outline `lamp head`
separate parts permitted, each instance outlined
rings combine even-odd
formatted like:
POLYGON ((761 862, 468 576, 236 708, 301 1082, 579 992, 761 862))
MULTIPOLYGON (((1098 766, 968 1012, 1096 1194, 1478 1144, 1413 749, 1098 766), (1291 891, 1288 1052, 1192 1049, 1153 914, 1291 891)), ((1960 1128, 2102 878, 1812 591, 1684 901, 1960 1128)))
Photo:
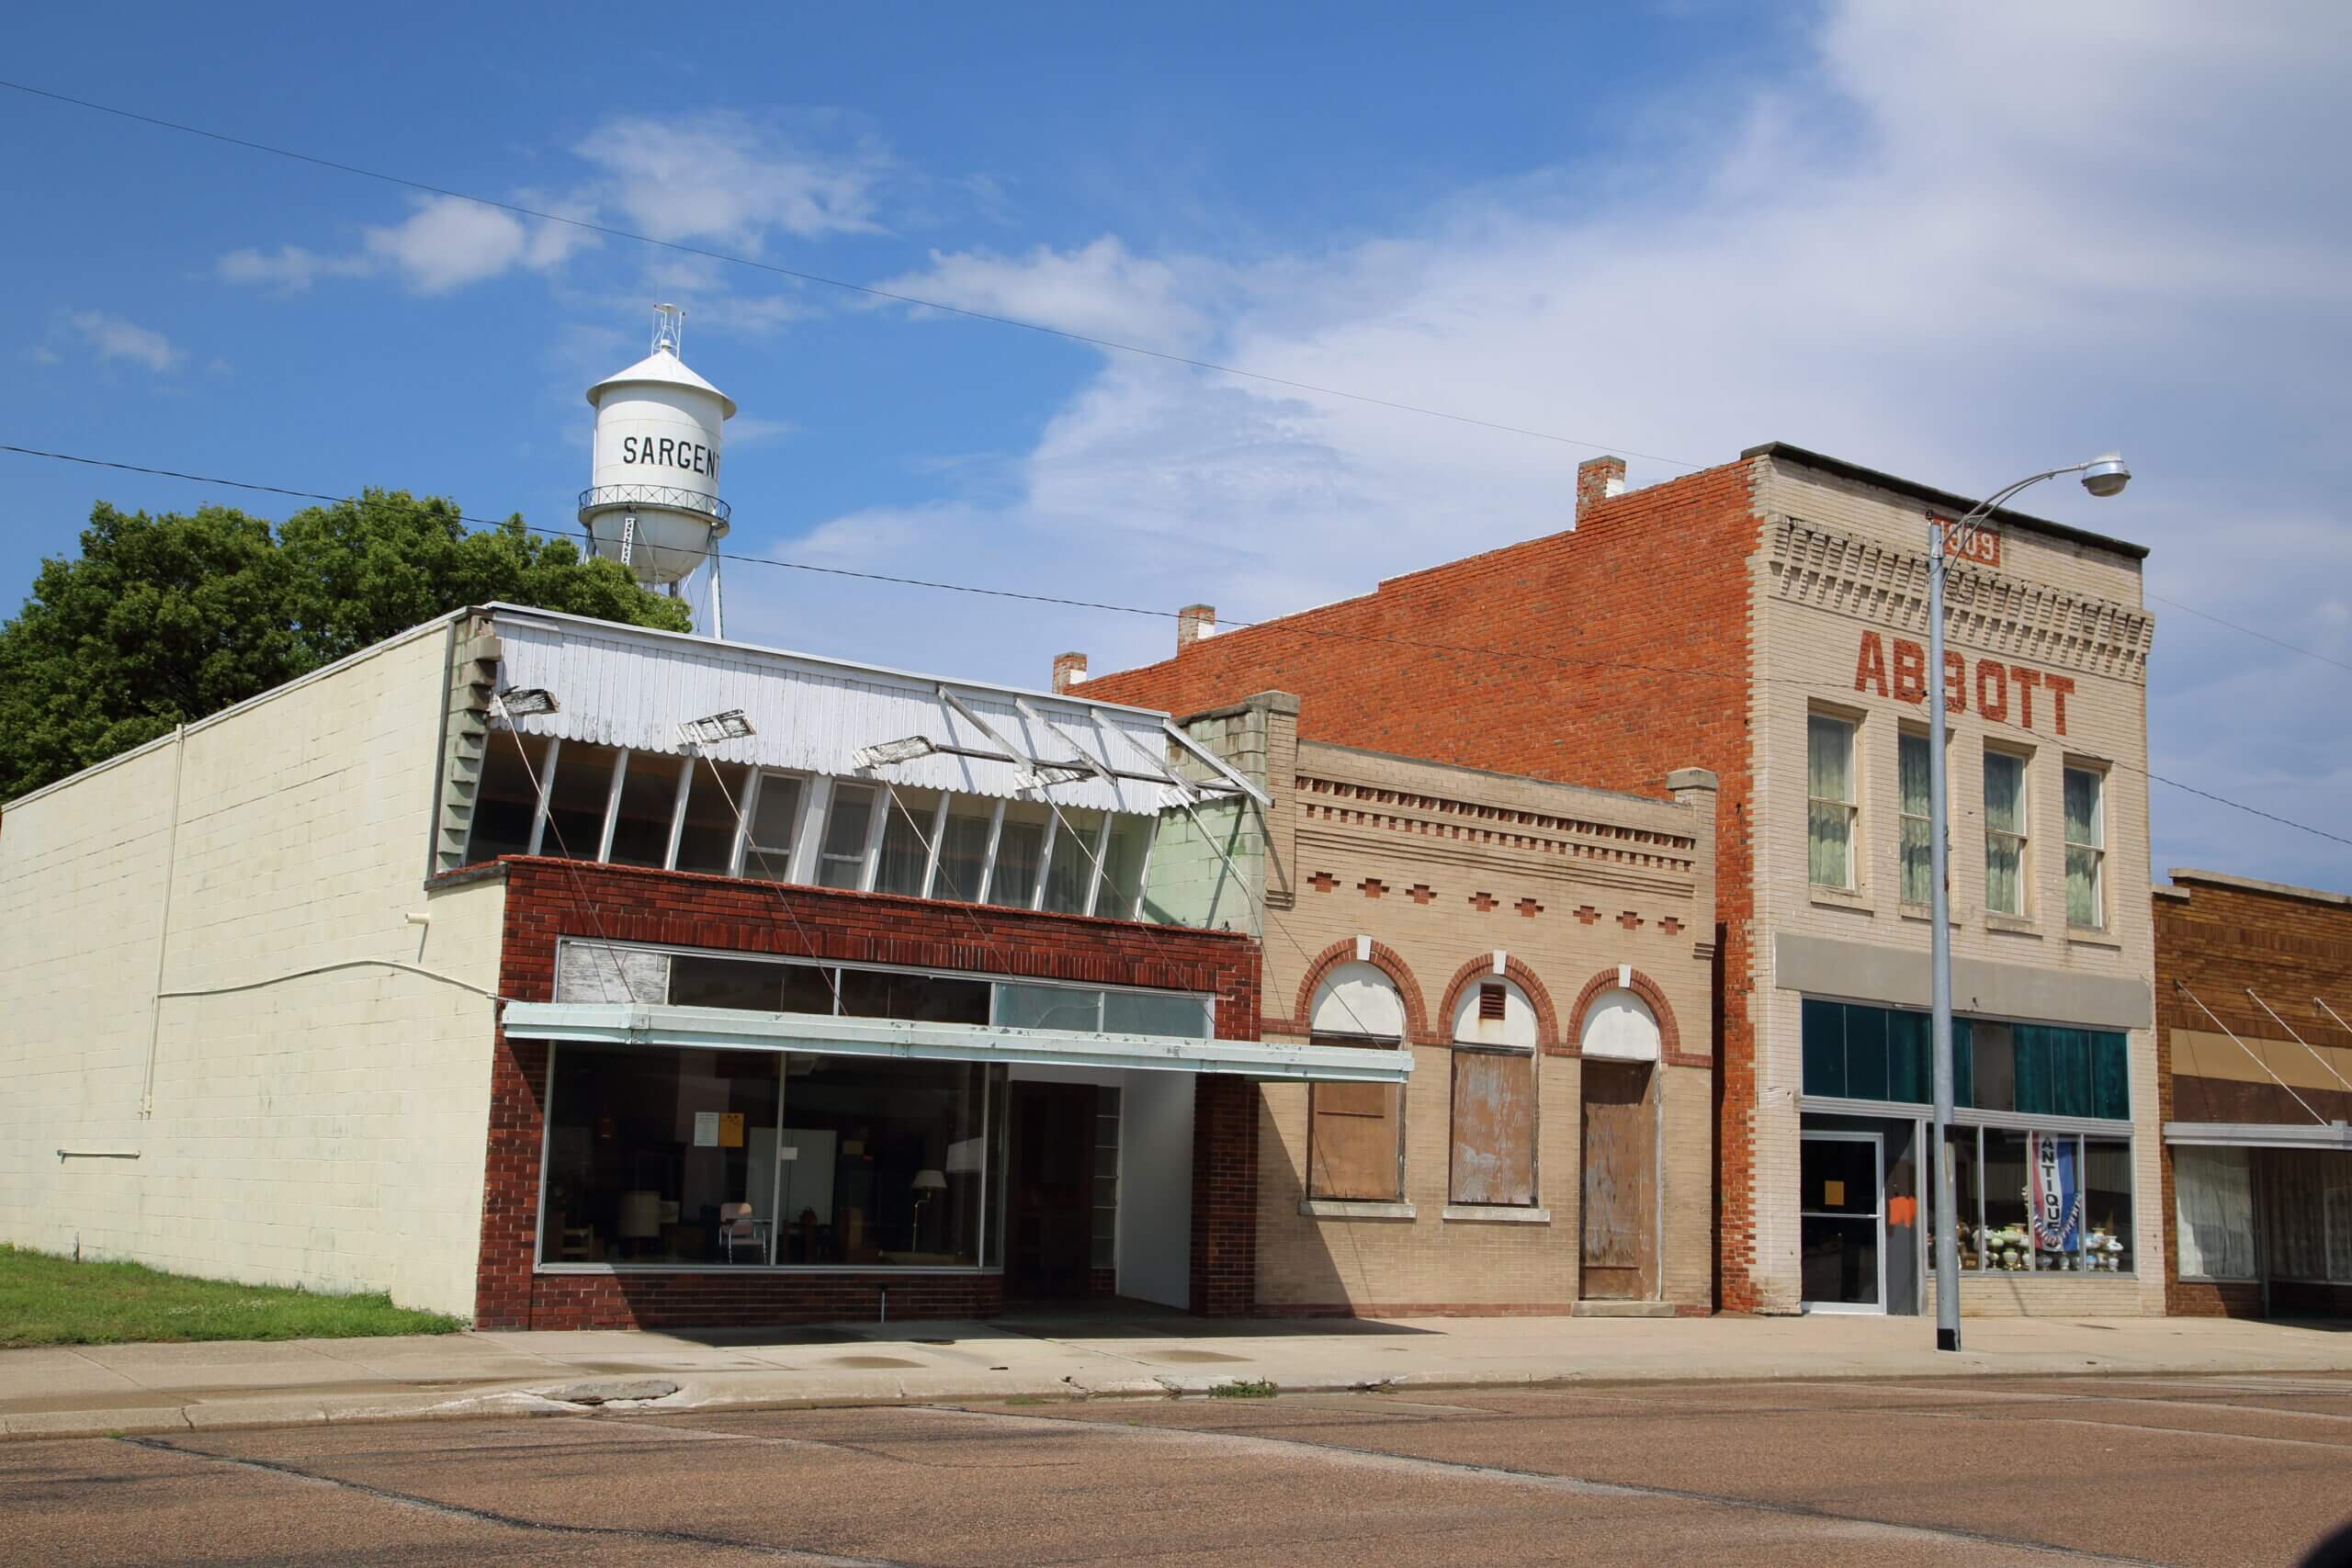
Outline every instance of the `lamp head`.
POLYGON ((2130 479, 2130 470, 2119 453, 2109 453, 2096 458, 2086 466, 2082 475, 2082 484, 2093 496, 2103 498, 2120 493, 2130 479))

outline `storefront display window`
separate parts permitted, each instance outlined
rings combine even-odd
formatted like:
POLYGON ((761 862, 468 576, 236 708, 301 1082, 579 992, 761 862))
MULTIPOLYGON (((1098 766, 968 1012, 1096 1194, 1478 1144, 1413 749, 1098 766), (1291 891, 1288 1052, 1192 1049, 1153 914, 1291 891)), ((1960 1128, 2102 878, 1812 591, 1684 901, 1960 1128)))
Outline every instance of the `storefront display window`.
POLYGON ((990 1094, 1005 1069, 978 1064, 884 1061, 771 1053, 566 1045, 555 1049, 550 1075, 540 1258, 548 1265, 662 1266, 976 1267, 989 1261, 981 1217, 1001 1121, 991 1121, 990 1094))

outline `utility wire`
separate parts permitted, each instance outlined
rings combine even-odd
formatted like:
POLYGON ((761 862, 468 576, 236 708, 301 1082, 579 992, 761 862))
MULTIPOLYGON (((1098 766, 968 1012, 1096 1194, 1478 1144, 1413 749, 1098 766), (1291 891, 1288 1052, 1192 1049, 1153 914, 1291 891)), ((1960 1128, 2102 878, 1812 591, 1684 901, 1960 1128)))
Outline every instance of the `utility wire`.
MULTIPOLYGON (((1477 645, 1462 645, 1299 626, 1293 628, 1304 635, 1330 640, 1396 646, 1426 651, 1583 668, 1598 668, 1740 683, 1811 684, 1801 680, 1685 666, 1658 665, 1477 645)), ((978 596, 1163 619, 1177 619, 1178 612, 791 561, 775 558, 705 550, 705 555, 786 570, 978 596)), ((0 451, 91 467, 337 504, 354 502, 354 497, 210 477, 0 442, 0 451)), ((2267 820, 2352 848, 2352 839, 2242 803, 2118 759, 2112 764, 2184 792, 2267 820)), ((458 513, 458 522, 503 528, 504 522, 458 513)), ((568 538, 568 531, 526 524, 526 531, 568 538)), ((1272 623, 1235 620, 1223 624, 1231 631, 1272 623)))
POLYGON ((2196 608, 2186 604, 2143 589, 2143 596, 2212 623, 2283 649, 2352 671, 2352 663, 2290 643, 2263 632, 2196 608))
POLYGON ((1408 402, 1282 377, 825 276, 712 248, 661 238, 585 219, 486 197, 1 78, 1 88, 150 126, 530 219, 893 302, 1017 329, 1094 347, 1292 389, 1599 452, 1611 452, 1691 471, 1703 465, 1408 402))

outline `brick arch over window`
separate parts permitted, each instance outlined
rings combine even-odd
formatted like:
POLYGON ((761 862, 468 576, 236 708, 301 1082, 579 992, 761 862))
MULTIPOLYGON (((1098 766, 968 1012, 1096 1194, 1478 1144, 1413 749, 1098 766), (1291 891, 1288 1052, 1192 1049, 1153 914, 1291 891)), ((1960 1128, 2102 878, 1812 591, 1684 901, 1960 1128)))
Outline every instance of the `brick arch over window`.
POLYGON ((1597 998, 1623 984, 1641 998, 1650 1010, 1658 1027, 1661 1061, 1668 1065, 1712 1065, 1707 1057, 1688 1057, 1682 1054, 1676 1018, 1660 987, 1636 968, 1626 972, 1622 982, 1620 967, 1611 966, 1592 976, 1578 995, 1570 1018, 1570 1027, 1556 1048, 1561 1054, 1580 1055, 1580 1043, 1586 1014, 1597 998))
MULTIPOLYGON (((1540 1048, 1556 1048, 1563 1043, 1555 1010, 1544 986, 1519 958, 1506 953, 1503 977, 1516 983, 1533 1007, 1537 1024, 1536 1045, 1540 1048)), ((1448 985, 1437 1017, 1446 1023, 1449 1039, 1456 1008, 1466 987, 1495 974, 1491 952, 1467 962, 1456 971, 1448 985)))
MULTIPOLYGON (((1406 1016, 1405 1043, 1429 1043, 1432 1040, 1419 985, 1401 956, 1383 943, 1373 941, 1366 961, 1383 972, 1396 987, 1406 1016)), ((1332 970, 1346 963, 1358 962, 1358 942, 1351 938, 1332 944, 1315 958, 1306 973, 1298 995, 1295 1016, 1296 1032, 1305 1032, 1311 1027, 1316 989, 1332 970)))

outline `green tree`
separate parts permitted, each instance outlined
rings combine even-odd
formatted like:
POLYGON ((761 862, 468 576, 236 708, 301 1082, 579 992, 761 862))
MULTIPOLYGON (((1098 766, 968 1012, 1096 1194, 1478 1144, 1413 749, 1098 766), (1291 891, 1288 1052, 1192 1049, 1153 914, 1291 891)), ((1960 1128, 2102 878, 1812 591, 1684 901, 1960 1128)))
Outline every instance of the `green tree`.
POLYGON ((646 591, 616 562, 582 556, 572 542, 530 534, 518 515, 493 528, 469 532, 450 502, 373 490, 354 500, 304 510, 277 525, 222 506, 152 517, 96 504, 75 559, 46 559, 20 614, 0 628, 0 801, 15 797, 463 605, 502 600, 628 624, 687 630, 683 604, 646 591))

